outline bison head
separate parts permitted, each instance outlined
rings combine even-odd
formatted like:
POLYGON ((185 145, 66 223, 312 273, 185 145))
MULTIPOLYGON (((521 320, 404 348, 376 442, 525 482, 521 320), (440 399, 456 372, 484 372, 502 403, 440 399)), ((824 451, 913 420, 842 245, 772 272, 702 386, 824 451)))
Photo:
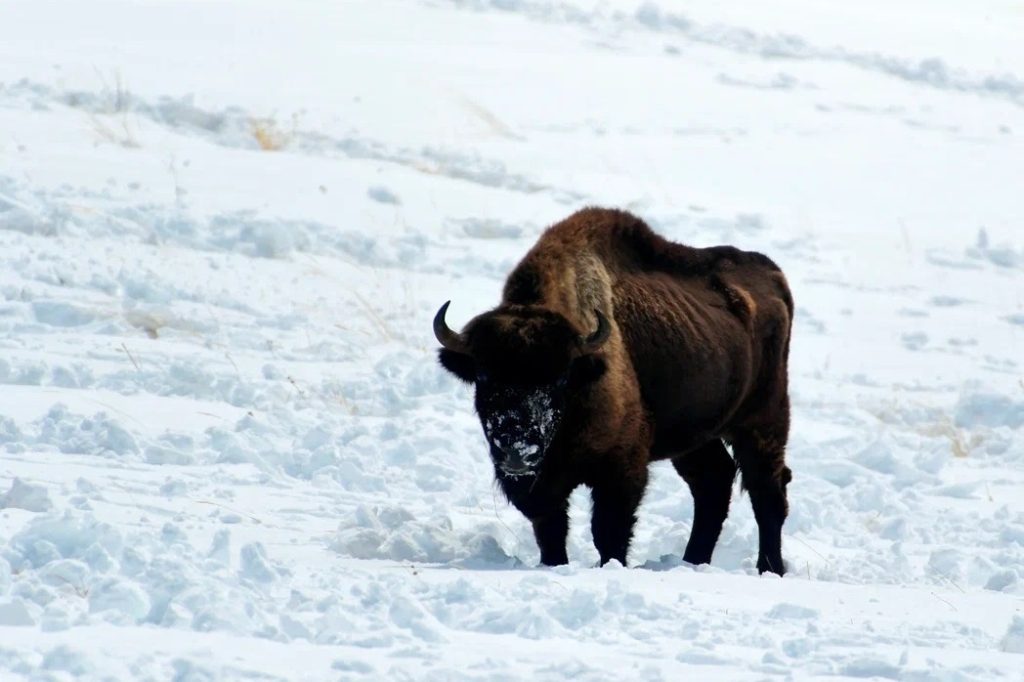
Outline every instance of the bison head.
POLYGON ((449 302, 441 307, 434 320, 434 332, 442 347, 439 356, 442 366, 462 380, 475 386, 475 405, 497 470, 506 477, 536 476, 545 457, 574 398, 583 387, 599 378, 605 371, 604 361, 598 351, 610 335, 610 326, 605 316, 596 310, 597 329, 589 334, 582 334, 561 314, 536 306, 503 306, 474 318, 460 334, 451 330, 444 319, 449 302))

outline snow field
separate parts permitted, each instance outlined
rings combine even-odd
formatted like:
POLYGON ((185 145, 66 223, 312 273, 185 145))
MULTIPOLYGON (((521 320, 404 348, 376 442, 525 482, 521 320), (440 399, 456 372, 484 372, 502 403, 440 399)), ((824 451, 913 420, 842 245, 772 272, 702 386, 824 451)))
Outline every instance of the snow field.
POLYGON ((748 4, 725 10, 702 3, 401 2, 281 5, 262 1, 205 6, 158 1, 49 6, 13 2, 0 29, 0 587, 0 677, 7 679, 677 679, 788 679, 1013 680, 1021 677, 1024 540, 1024 273, 1021 55, 1012 37, 1022 18, 998 3, 984 3, 992 22, 961 8, 828 7, 848 20, 795 0, 771 15, 748 4), (792 356, 791 514, 784 530, 785 580, 755 575, 756 525, 739 489, 711 567, 693 568, 680 561, 693 513, 689 495, 670 467, 656 466, 641 512, 629 566, 596 569, 584 491, 574 494, 568 568, 541 569, 529 525, 496 494, 470 393, 437 367, 429 319, 449 297, 453 327, 496 301, 504 275, 546 226, 586 203, 629 207, 670 238, 697 245, 731 243, 770 254, 787 272, 798 305, 792 356))

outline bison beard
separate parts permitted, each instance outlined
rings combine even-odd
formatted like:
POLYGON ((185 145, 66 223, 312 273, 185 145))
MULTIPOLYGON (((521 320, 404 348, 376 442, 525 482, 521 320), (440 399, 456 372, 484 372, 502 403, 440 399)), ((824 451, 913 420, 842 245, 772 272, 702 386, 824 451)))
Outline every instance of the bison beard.
POLYGON ((650 462, 669 458, 694 498, 694 521, 683 559, 696 564, 709 562, 726 516, 737 469, 749 495, 759 530, 758 570, 784 574, 780 534, 787 512, 787 485, 792 477, 783 457, 789 429, 787 363, 793 303, 784 275, 768 257, 726 246, 697 249, 664 240, 637 218, 622 211, 589 208, 549 228, 508 277, 500 305, 472 319, 460 333, 450 329, 445 320, 448 303, 440 308, 433 324, 443 367, 475 387, 475 405, 488 442, 497 480, 507 499, 531 520, 544 565, 567 563, 568 495, 581 484, 592 488, 592 533, 602 564, 614 558, 625 564, 650 462))

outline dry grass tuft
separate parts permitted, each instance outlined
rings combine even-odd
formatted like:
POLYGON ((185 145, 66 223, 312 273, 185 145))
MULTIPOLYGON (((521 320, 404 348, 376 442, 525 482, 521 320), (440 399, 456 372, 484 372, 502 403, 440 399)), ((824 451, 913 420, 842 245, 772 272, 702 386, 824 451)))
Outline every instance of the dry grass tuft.
POLYGON ((957 458, 966 458, 984 442, 984 437, 978 433, 968 433, 958 427, 950 414, 934 411, 933 419, 926 421, 908 422, 901 418, 902 408, 907 407, 896 398, 865 409, 885 424, 929 438, 944 438, 949 441, 951 454, 957 458))
POLYGON ((293 134, 284 131, 279 127, 275 119, 271 118, 250 119, 250 131, 262 151, 277 151, 282 149, 287 145, 293 134))
POLYGON ((102 85, 101 93, 103 99, 98 110, 88 116, 94 130, 100 139, 127 148, 140 148, 136 130, 138 126, 130 121, 131 107, 131 94, 120 72, 115 69, 110 82, 98 68, 97 73, 102 85))
POLYGON ((525 138, 517 133, 508 125, 500 119, 491 111, 472 99, 460 93, 455 93, 455 97, 460 106, 473 115, 482 123, 490 134, 514 140, 524 140, 525 138))
POLYGON ((89 117, 95 133, 103 140, 127 148, 137 148, 141 146, 134 130, 125 113, 121 115, 110 125, 97 115, 93 114, 89 117))
POLYGON ((961 429, 957 428, 950 417, 946 416, 942 420, 933 424, 922 426, 919 430, 923 435, 939 437, 944 436, 949 440, 952 453, 956 458, 965 458, 969 456, 973 448, 978 445, 976 437, 968 442, 961 429))

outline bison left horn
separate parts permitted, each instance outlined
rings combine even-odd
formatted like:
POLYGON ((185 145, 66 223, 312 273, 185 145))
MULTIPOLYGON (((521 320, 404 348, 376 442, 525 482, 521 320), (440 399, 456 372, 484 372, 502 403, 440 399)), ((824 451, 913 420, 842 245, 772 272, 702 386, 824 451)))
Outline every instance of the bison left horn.
POLYGON ((608 321, 603 314, 598 310, 594 310, 597 321, 597 329, 590 335, 580 339, 582 351, 585 353, 590 353, 596 351, 606 342, 610 335, 611 331, 611 327, 608 321))
POLYGON ((447 324, 445 318, 446 312, 451 302, 452 301, 448 301, 441 306, 434 319, 433 324, 433 328, 435 336, 440 344, 446 349, 457 353, 468 354, 468 346, 464 336, 451 330, 447 324))

